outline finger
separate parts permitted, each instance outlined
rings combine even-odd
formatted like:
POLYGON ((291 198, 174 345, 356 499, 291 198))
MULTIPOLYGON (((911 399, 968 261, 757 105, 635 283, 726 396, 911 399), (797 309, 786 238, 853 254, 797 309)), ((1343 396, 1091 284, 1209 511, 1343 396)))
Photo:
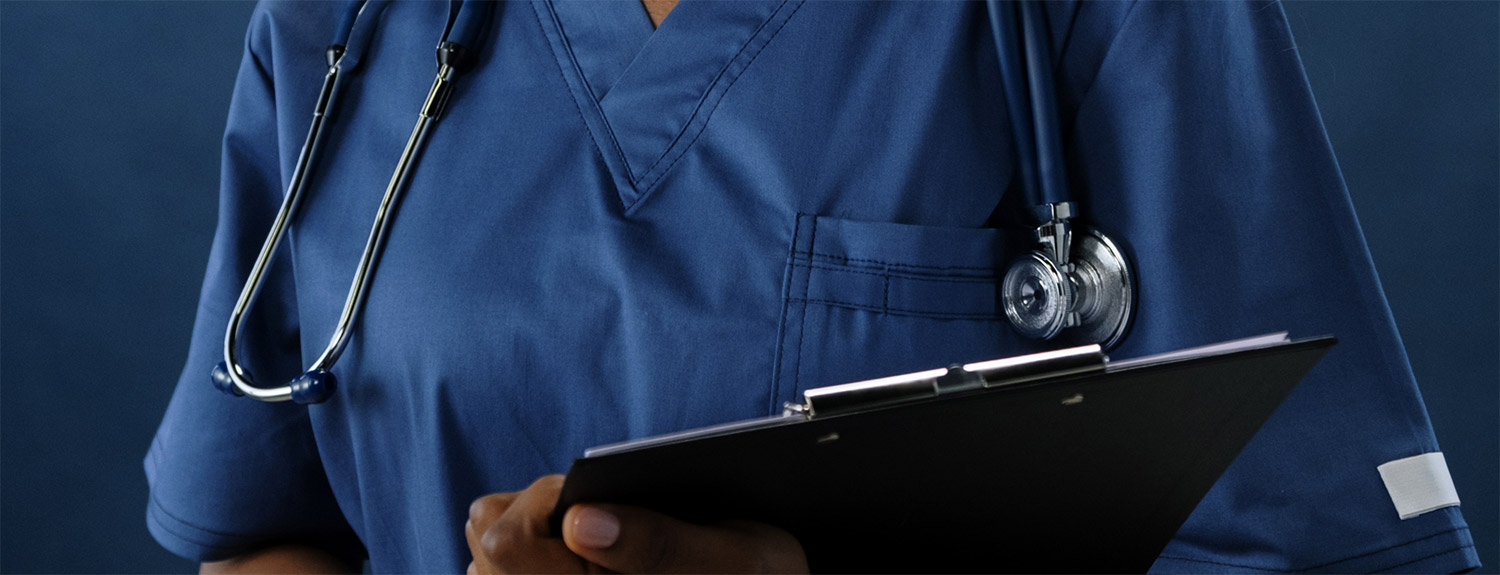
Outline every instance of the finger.
POLYGON ((564 479, 564 475, 554 474, 539 478, 523 491, 506 495, 512 495, 509 501, 504 502, 505 508, 503 513, 497 517, 495 522, 485 525, 475 524, 476 532, 482 534, 492 531, 494 526, 503 523, 528 535, 538 537, 547 537, 551 535, 548 518, 559 497, 564 479))
POLYGON ((467 571, 468 575, 477 575, 481 573, 492 573, 497 571, 489 562, 480 544, 480 534, 496 523, 517 497, 518 493, 497 493, 478 498, 470 505, 469 518, 465 523, 464 530, 466 541, 473 559, 467 571))
POLYGON ((472 555, 478 551, 478 540, 471 520, 465 522, 464 531, 466 541, 472 555))
POLYGON ((486 558, 479 544, 479 535, 482 531, 475 527, 476 522, 487 527, 497 521, 514 498, 515 493, 498 493, 481 497, 472 502, 469 511, 469 516, 464 525, 464 534, 472 559, 466 571, 466 575, 477 575, 496 572, 486 558))
MULTIPOLYGON (((586 562, 567 549, 560 539, 550 536, 547 518, 561 490, 562 475, 542 477, 525 490, 515 494, 509 501, 496 501, 505 505, 504 512, 484 525, 472 520, 467 531, 472 532, 470 546, 479 573, 548 573, 552 572, 583 573, 588 569, 586 562)), ((480 509, 481 515, 495 508, 480 509)))
POLYGON ((472 560, 467 569, 467 575, 477 575, 480 573, 490 573, 496 571, 490 565, 480 544, 479 532, 474 529, 473 525, 473 521, 466 521, 464 532, 466 540, 471 556, 472 560))
POLYGON ((588 504, 571 507, 564 518, 563 538, 569 549, 590 562, 615 571, 631 573, 653 572, 670 573, 769 573, 806 572, 807 568, 800 544, 787 532, 763 524, 744 522, 730 522, 708 526, 687 523, 655 512, 630 506, 588 504))
POLYGON ((502 517, 519 495, 519 492, 489 494, 473 501, 469 509, 468 525, 472 525, 474 533, 482 533, 502 517))

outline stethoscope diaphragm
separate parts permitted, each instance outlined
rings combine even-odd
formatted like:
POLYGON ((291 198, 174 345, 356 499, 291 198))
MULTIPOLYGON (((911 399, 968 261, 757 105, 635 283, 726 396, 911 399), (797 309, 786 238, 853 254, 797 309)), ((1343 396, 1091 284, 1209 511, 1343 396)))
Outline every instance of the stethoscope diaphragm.
POLYGON ((1041 250, 1028 252, 1016 261, 1006 273, 1001 286, 1002 307, 1007 318, 1019 333, 1030 338, 1048 340, 1056 338, 1073 345, 1099 344, 1108 350, 1119 342, 1128 330, 1134 304, 1133 276, 1126 255, 1108 236, 1092 228, 1078 227, 1083 233, 1072 239, 1070 257, 1061 267, 1041 250))

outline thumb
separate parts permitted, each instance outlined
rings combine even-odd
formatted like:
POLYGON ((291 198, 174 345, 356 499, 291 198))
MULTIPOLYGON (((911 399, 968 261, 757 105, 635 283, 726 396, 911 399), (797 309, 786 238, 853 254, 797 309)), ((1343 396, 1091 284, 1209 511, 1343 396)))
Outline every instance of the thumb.
POLYGON ((596 504, 585 504, 572 506, 564 516, 562 537, 569 549, 590 562, 614 571, 626 573, 769 573, 806 572, 807 568, 801 547, 794 537, 782 530, 763 524, 748 522, 728 522, 712 525, 698 525, 678 520, 659 513, 631 506, 596 504))

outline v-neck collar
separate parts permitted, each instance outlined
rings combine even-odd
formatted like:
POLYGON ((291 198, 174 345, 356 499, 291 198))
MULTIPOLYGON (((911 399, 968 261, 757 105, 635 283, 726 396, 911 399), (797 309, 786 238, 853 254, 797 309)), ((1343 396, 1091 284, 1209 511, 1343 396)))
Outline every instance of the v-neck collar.
POLYGON ((533 5, 569 88, 613 178, 627 213, 655 188, 673 164, 692 145, 725 92, 797 10, 803 0, 682 1, 654 32, 643 7, 637 1, 601 2, 582 0, 533 0, 533 5))
POLYGON ((605 97, 616 80, 625 72, 655 30, 640 1, 552 0, 552 6, 565 30, 572 49, 592 94, 600 100, 605 97))

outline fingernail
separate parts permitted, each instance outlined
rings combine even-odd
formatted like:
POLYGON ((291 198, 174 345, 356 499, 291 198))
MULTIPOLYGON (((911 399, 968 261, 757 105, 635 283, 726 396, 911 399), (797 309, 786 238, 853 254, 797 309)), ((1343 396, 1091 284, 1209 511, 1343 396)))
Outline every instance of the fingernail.
POLYGON ((619 520, 612 514, 594 507, 580 507, 574 516, 572 533, 577 543, 590 548, 602 549, 610 547, 618 538, 621 529, 619 520))

